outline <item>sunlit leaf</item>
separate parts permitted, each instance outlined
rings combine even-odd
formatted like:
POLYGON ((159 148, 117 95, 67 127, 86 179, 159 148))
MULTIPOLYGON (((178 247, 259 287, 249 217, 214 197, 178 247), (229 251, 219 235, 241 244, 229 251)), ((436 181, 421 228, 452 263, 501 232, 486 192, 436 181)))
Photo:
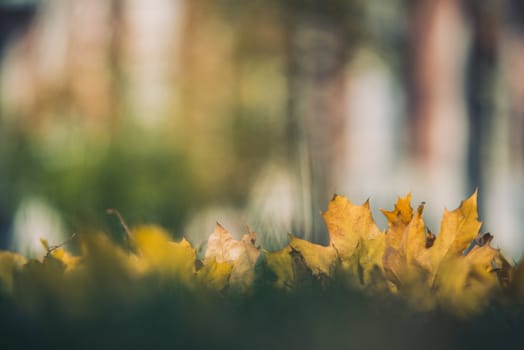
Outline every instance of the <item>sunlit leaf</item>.
POLYGON ((294 236, 290 235, 290 241, 289 246, 300 253, 314 276, 318 276, 322 275, 327 276, 332 276, 334 271, 335 265, 337 261, 337 251, 331 246, 323 246, 312 243, 306 240, 300 239, 294 236))
POLYGON ((247 291, 252 286, 255 276, 255 267, 260 253, 259 249, 255 246, 256 234, 250 231, 242 237, 240 241, 234 239, 227 230, 217 223, 214 231, 210 236, 208 240, 203 263, 206 265, 214 262, 219 263, 227 262, 232 264, 232 268, 229 280, 229 287, 241 291, 247 291))
POLYGON ((326 212, 323 215, 327 225, 330 239, 330 243, 336 250, 343 271, 349 272, 353 276, 354 284, 374 287, 370 284, 374 281, 381 285, 385 284, 383 277, 383 266, 382 261, 385 248, 385 234, 378 228, 373 219, 368 200, 362 205, 355 205, 346 198, 341 196, 336 195, 331 201, 326 212), (377 282, 377 278, 381 280, 377 282))

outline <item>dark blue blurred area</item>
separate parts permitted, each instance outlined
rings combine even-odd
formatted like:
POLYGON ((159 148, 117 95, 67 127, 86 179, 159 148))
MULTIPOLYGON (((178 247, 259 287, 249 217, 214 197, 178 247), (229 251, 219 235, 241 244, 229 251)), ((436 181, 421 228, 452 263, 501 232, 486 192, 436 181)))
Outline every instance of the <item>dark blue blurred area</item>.
POLYGON ((23 30, 28 27, 36 12, 37 7, 37 3, 18 5, 0 2, 0 51, 3 51, 5 46, 14 34, 23 30))

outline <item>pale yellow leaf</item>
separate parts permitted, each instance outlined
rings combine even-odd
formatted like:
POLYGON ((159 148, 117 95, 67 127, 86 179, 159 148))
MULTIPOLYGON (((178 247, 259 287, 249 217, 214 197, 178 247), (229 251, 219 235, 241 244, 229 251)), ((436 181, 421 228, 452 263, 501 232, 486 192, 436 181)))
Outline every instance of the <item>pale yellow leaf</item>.
POLYGON ((225 230, 218 222, 213 232, 210 236, 208 240, 203 263, 205 265, 216 260, 217 263, 228 262, 233 265, 229 279, 230 289, 244 292, 250 289, 255 279, 255 267, 260 253, 259 249, 255 246, 256 236, 251 230, 243 236, 240 241, 234 239, 227 230, 225 230))

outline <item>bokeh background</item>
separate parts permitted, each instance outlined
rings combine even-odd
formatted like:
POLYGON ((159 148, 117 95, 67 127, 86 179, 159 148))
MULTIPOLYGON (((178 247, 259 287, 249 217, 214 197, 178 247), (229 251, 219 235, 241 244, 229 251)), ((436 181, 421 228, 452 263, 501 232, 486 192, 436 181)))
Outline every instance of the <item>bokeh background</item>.
POLYGON ((397 197, 412 191, 415 204, 426 200, 425 218, 430 229, 437 233, 443 208, 453 209, 478 187, 482 229, 495 235, 494 244, 515 260, 524 252, 524 4, 519 0, 318 0, 234 0, 0 0, 0 249, 13 249, 29 255, 43 255, 40 236, 56 244, 76 232, 104 231, 117 236, 121 234, 119 223, 104 210, 116 207, 130 225, 153 222, 168 227, 176 238, 185 235, 197 246, 205 240, 217 220, 238 236, 248 224, 258 233, 261 246, 275 249, 286 243, 288 231, 320 243, 328 241, 321 215, 333 193, 345 195, 358 204, 370 198, 377 222, 385 229, 385 221, 377 208, 391 209, 397 197))

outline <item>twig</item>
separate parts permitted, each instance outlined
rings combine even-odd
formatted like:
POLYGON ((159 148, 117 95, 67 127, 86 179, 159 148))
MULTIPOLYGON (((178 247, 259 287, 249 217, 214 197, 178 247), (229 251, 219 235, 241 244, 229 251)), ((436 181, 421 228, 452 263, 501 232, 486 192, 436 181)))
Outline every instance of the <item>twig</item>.
POLYGON ((47 250, 46 257, 49 257, 51 253, 55 250, 60 248, 69 243, 76 237, 76 233, 73 233, 70 238, 63 242, 57 245, 49 246, 47 250))
POLYGON ((112 208, 108 208, 105 212, 109 215, 115 215, 118 219, 124 230, 126 234, 127 250, 129 254, 130 251, 130 243, 132 236, 131 230, 130 230, 122 216, 118 210, 112 208))

